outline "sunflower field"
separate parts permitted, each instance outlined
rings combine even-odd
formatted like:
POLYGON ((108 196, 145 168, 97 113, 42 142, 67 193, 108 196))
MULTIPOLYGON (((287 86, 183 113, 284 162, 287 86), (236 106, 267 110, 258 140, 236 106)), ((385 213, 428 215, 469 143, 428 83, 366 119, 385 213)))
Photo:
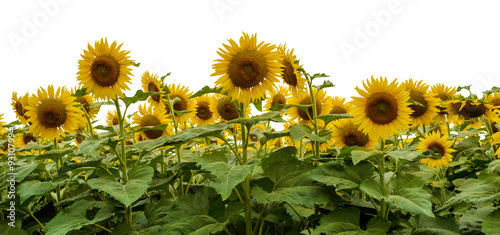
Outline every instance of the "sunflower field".
POLYGON ((212 75, 214 82, 197 91, 169 82, 168 74, 163 76, 146 71, 141 76, 142 88, 132 96, 125 95, 134 76, 133 69, 139 66, 118 43, 101 39, 84 49, 78 62, 77 88, 41 86, 36 93, 20 95, 13 91, 11 103, 18 120, 1 122, 1 150, 0 234, 13 234, 288 234, 500 234, 500 125, 500 88, 494 87, 482 94, 472 94, 470 86, 455 87, 444 84, 428 84, 412 79, 402 80, 372 77, 362 81, 355 89, 358 95, 348 98, 328 95, 327 90, 335 85, 322 73, 308 73, 290 47, 258 41, 257 36, 244 33, 238 41, 231 39, 216 52, 212 75), (109 106, 105 125, 98 125, 97 115, 103 106, 109 106))

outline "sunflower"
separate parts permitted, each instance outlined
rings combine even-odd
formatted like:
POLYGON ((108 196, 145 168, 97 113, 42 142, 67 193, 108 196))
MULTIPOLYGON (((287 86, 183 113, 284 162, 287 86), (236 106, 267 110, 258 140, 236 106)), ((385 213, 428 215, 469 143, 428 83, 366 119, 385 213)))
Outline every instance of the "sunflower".
POLYGON ((270 111, 270 110, 274 105, 279 104, 286 104, 289 102, 290 96, 290 92, 288 88, 280 85, 278 88, 274 88, 269 91, 269 96, 266 100, 266 103, 264 107, 265 109, 270 111))
POLYGON ((110 111, 109 109, 107 114, 106 121, 106 122, 108 126, 112 126, 120 124, 119 123, 119 119, 116 110, 110 111))
POLYGON ((410 114, 414 111, 409 107, 407 102, 410 98, 409 93, 405 92, 403 86, 399 86, 395 79, 389 84, 386 78, 374 79, 372 75, 371 81, 367 80, 363 85, 366 91, 361 90, 357 87, 355 88, 362 97, 352 97, 354 109, 354 124, 359 125, 363 132, 377 139, 380 137, 385 138, 399 132, 402 129, 408 128, 410 121, 410 114))
POLYGON ((217 87, 222 87, 222 93, 227 92, 228 96, 241 102, 247 104, 255 100, 258 100, 265 96, 267 91, 274 87, 274 83, 278 82, 277 75, 279 71, 280 64, 277 62, 278 54, 275 49, 275 46, 268 43, 261 42, 257 44, 256 34, 250 36, 244 32, 240 40, 240 45, 237 45, 235 41, 231 39, 228 40, 231 45, 222 44, 226 50, 220 48, 218 53, 222 58, 217 60, 213 67, 216 71, 210 76, 221 76, 215 83, 217 87))
MULTIPOLYGON (((150 74, 149 71, 145 71, 141 79, 142 87, 145 92, 163 92, 163 84, 160 82, 159 77, 157 74, 150 74)), ((163 93, 158 95, 152 95, 148 98, 148 102, 155 107, 164 107, 164 102, 162 101, 164 97, 163 93)))
MULTIPOLYGON (((491 137, 491 144, 494 145, 499 144, 500 142, 500 132, 496 132, 498 133, 494 133, 491 137)), ((496 158, 500 158, 500 148, 498 148, 496 152, 495 151, 495 155, 498 157, 496 158)))
POLYGON ((410 107, 414 112, 410 115, 411 119, 411 124, 416 127, 421 124, 425 125, 429 125, 434 122, 435 115, 436 117, 439 111, 437 107, 439 106, 439 100, 434 93, 428 93, 427 91, 429 86, 421 81, 413 81, 413 79, 409 79, 404 82, 405 90, 410 93, 410 98, 415 101, 422 105, 411 104, 410 107))
POLYGON ((469 121, 473 124, 479 121, 481 121, 481 117, 485 117, 491 122, 497 122, 497 116, 493 112, 494 106, 480 100, 470 100, 458 97, 451 100, 446 103, 447 107, 447 111, 449 114, 449 119, 456 124, 459 125, 463 124, 465 121, 469 121))
POLYGON ((331 103, 332 107, 331 112, 330 110, 329 114, 350 114, 352 111, 352 105, 349 103, 345 102, 345 98, 337 96, 333 96, 335 97, 329 97, 329 103, 331 103))
POLYGON ((286 48, 286 44, 284 45, 279 45, 278 52, 281 58, 280 62, 281 64, 281 76, 284 83, 288 85, 290 90, 291 90, 293 95, 296 96, 303 91, 307 80, 303 78, 301 72, 298 70, 303 67, 298 64, 297 58, 293 54, 294 49, 288 50, 286 48))
POLYGON ((66 88, 58 88, 56 92, 53 86, 49 85, 47 90, 42 88, 38 89, 37 95, 33 95, 29 100, 29 104, 27 107, 28 112, 26 114, 30 117, 27 121, 32 123, 29 129, 29 132, 46 139, 54 139, 60 136, 65 136, 64 132, 73 133, 78 128, 78 124, 82 121, 83 111, 77 107, 76 108, 77 103, 74 97, 72 97, 66 88))
POLYGON ((213 112, 211 111, 210 106, 210 101, 212 100, 212 96, 207 94, 204 95, 196 98, 194 100, 196 107, 195 109, 196 111, 192 118, 193 125, 194 124, 199 126, 203 126, 213 124, 217 121, 213 112))
MULTIPOLYGON (((288 146, 293 146, 297 148, 300 148, 300 141, 293 141, 290 136, 286 136, 284 137, 284 141, 287 147, 288 146)), ((294 120, 292 120, 284 123, 283 124, 283 131, 288 131, 294 125, 298 123, 294 120)))
POLYGON ((26 125, 29 118, 26 114, 27 110, 26 108, 28 104, 29 98, 29 94, 27 93, 23 96, 18 98, 17 96, 17 92, 14 91, 12 94, 12 102, 11 104, 16 114, 16 118, 23 124, 26 125))
MULTIPOLYGON (((219 122, 224 122, 232 120, 240 117, 239 111, 238 110, 231 99, 228 97, 224 95, 220 94, 216 94, 211 98, 209 108, 210 106, 210 110, 213 114, 216 120, 219 120, 219 122)), ((245 117, 248 117, 250 112, 250 107, 249 105, 246 109, 245 117)))
MULTIPOLYGON (((325 142, 319 143, 319 151, 322 152, 326 152, 334 146, 334 141, 333 136, 331 132, 332 128, 332 123, 328 123, 328 124, 325 128, 321 127, 319 127, 319 135, 320 137, 324 137, 328 135, 330 135, 330 138, 325 142)), ((312 151, 313 149, 313 144, 311 141, 307 141, 305 146, 307 151, 312 151)))
POLYGON ((84 54, 81 56, 83 60, 79 60, 79 69, 77 79, 86 89, 96 97, 100 99, 114 99, 116 96, 123 97, 123 90, 129 90, 127 83, 130 83, 131 69, 129 66, 132 66, 134 62, 128 58, 129 51, 120 51, 120 49, 123 44, 117 45, 116 41, 111 44, 111 46, 108 45, 107 39, 101 39, 100 42, 96 40, 94 47, 88 44, 88 51, 84 49, 84 54))
POLYGON ((341 148, 345 146, 355 146, 364 147, 367 149, 374 149, 378 139, 372 137, 371 135, 366 134, 361 131, 360 126, 355 124, 352 118, 346 118, 344 119, 340 119, 333 122, 330 124, 333 126, 332 131, 332 139, 334 140, 335 146, 341 148))
MULTIPOLYGON (((308 93, 302 93, 295 97, 291 98, 290 104, 303 105, 310 105, 307 112, 299 108, 295 107, 290 108, 289 113, 290 117, 298 122, 302 124, 307 124, 305 125, 311 124, 311 118, 313 118, 313 109, 311 97, 308 93)), ((329 101, 324 90, 319 90, 319 91, 315 88, 313 88, 313 93, 316 97, 316 104, 315 104, 317 116, 323 115, 325 114, 329 114, 332 108, 332 104, 329 101)), ((321 126, 322 120, 318 119, 321 126)))
POLYGON ((493 106, 493 110, 492 111, 498 116, 500 113, 500 92, 494 92, 496 93, 489 94, 486 99, 488 103, 489 103, 493 106))
POLYGON ((452 141, 447 141, 448 135, 442 135, 436 132, 432 132, 424 135, 424 139, 420 140, 420 142, 417 147, 416 150, 420 152, 424 152, 427 150, 431 150, 441 155, 441 158, 429 157, 421 160, 420 162, 425 165, 433 169, 438 168, 449 165, 448 163, 452 161, 454 157, 449 153, 456 152, 451 147, 453 143, 452 141))
POLYGON ((456 89, 453 87, 449 87, 444 85, 444 84, 439 83, 432 86, 431 85, 430 91, 435 94, 435 98, 439 98, 441 104, 437 107, 439 111, 438 110, 438 114, 436 117, 436 122, 441 123, 446 123, 447 121, 448 113, 446 112, 447 108, 445 107, 446 102, 454 98, 456 93, 456 89))
POLYGON ((0 115, 0 129, 2 129, 5 124, 3 121, 4 117, 3 118, 4 114, 2 112, 0 115))
POLYGON ((14 138, 16 148, 21 148, 31 142, 36 143, 37 143, 37 139, 36 138, 33 134, 29 133, 24 134, 22 133, 18 133, 20 134, 16 134, 14 138))
MULTIPOLYGON (((85 94, 85 95, 77 97, 75 97, 75 101, 80 105, 83 107, 83 111, 85 111, 81 119, 83 121, 79 124, 79 128, 83 128, 84 127, 88 124, 85 115, 86 112, 90 119, 95 119, 100 110, 100 106, 91 107, 92 105, 95 101, 94 97, 90 94, 85 94)), ((73 87, 70 92, 74 96, 77 90, 81 89, 81 87, 73 89, 73 87)))
MULTIPOLYGON (((171 120, 168 118, 163 109, 157 109, 150 105, 147 109, 145 104, 141 105, 143 106, 139 106, 139 113, 136 113, 133 117, 133 123, 138 124, 141 128, 146 127, 152 127, 157 126, 163 124, 168 124, 171 120)), ((143 139, 147 139, 150 140, 159 138, 159 137, 168 134, 162 130, 146 130, 141 132, 143 139)))
MULTIPOLYGON (((168 95, 170 100, 177 98, 181 99, 174 103, 173 106, 174 111, 180 112, 183 111, 195 111, 195 105, 193 100, 189 98, 192 94, 187 87, 179 85, 171 84, 167 86, 170 91, 168 95)), ((194 112, 186 113, 182 114, 180 117, 174 112, 176 118, 178 123, 183 123, 191 118, 194 114, 194 112)), ((165 105, 166 114, 171 115, 170 109, 168 104, 165 105)))

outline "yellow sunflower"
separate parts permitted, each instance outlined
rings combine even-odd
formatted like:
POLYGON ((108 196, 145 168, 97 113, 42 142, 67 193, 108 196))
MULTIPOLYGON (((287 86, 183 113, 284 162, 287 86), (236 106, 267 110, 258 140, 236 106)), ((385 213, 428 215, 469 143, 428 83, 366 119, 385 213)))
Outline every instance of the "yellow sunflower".
MULTIPOLYGON (((291 119, 296 120, 300 123, 308 125, 311 124, 311 118, 313 118, 313 109, 311 97, 308 93, 301 93, 296 97, 292 97, 290 103, 290 104, 305 105, 311 105, 306 112, 300 108, 294 107, 290 108, 289 113, 291 119)), ((318 91, 316 88, 313 88, 313 93, 316 97, 316 104, 315 104, 317 116, 323 115, 325 114, 329 114, 332 108, 332 105, 326 95, 326 93, 323 89, 318 91)), ((318 119, 318 123, 322 124, 322 120, 318 119)))
POLYGON ((266 100, 266 103, 264 107, 266 110, 270 110, 274 105, 279 104, 286 104, 289 102, 290 96, 290 92, 288 88, 280 85, 278 88, 274 88, 269 91, 269 96, 266 100))
POLYGON ((112 126, 117 125, 119 124, 119 120, 118 116, 116 112, 116 110, 108 110, 107 116, 106 118, 106 122, 108 126, 112 126))
POLYGON ((32 134, 30 133, 22 134, 24 133, 20 133, 15 135, 14 140, 16 148, 21 148, 26 145, 30 142, 36 143, 37 141, 36 137, 32 134))
POLYGON ((331 111, 328 113, 333 114, 350 114, 352 111, 353 106, 349 103, 345 102, 345 98, 337 96, 333 96, 335 97, 329 97, 329 102, 331 103, 332 107, 331 111))
POLYGON ((416 127, 421 124, 425 125, 429 125, 434 122, 434 118, 437 116, 439 111, 437 107, 439 106, 439 100, 434 93, 428 93, 427 91, 429 86, 421 81, 413 81, 413 79, 409 79, 404 82, 405 90, 410 93, 410 98, 415 101, 422 105, 411 104, 410 107, 414 112, 410 115, 411 119, 411 124, 416 127))
MULTIPOLYGON (((297 148, 300 148, 300 141, 292 141, 291 137, 289 136, 285 136, 284 138, 284 142, 286 145, 287 146, 293 146, 297 148)), ((284 123, 283 124, 283 131, 288 131, 294 125, 298 123, 294 120, 292 120, 284 123)))
MULTIPOLYGON (((181 111, 191 111, 193 112, 182 114, 180 117, 174 112, 176 118, 178 123, 183 123, 191 118, 194 114, 195 108, 195 104, 193 100, 188 98, 192 96, 192 92, 190 92, 187 86, 171 84, 167 86, 170 91, 168 95, 171 101, 172 100, 179 97, 180 101, 175 102, 173 105, 173 109, 178 112, 181 111)), ((165 108, 167 115, 171 115, 170 109, 168 104, 166 104, 165 108)))
POLYGON ((438 114, 436 117, 436 122, 439 123, 446 123, 447 121, 448 113, 445 111, 447 110, 446 106, 446 102, 454 98, 456 94, 456 88, 454 87, 449 87, 443 84, 439 83, 432 86, 431 85, 430 91, 435 94, 435 98, 439 98, 441 104, 437 107, 439 111, 438 110, 438 114))
POLYGON ((497 122, 497 117, 492 110, 494 109, 494 106, 480 100, 469 100, 462 98, 456 98, 451 100, 446 103, 447 107, 447 111, 449 115, 449 119, 454 123, 458 125, 462 124, 468 120, 473 124, 481 121, 480 117, 485 117, 491 122, 497 122))
MULTIPOLYGON (((211 98, 209 108, 210 106, 210 110, 213 114, 216 120, 219 120, 221 123, 229 121, 240 117, 238 110, 231 99, 228 97, 222 94, 216 94, 211 98)), ((250 112, 250 107, 249 105, 246 109, 245 117, 248 117, 250 112)))
POLYGON ((364 147, 367 149, 374 149, 376 145, 378 140, 370 135, 366 134, 361 131, 360 126, 355 124, 352 118, 346 118, 344 119, 340 119, 333 122, 330 124, 333 126, 332 131, 332 139, 334 140, 335 146, 341 148, 345 146, 355 146, 364 147))
POLYGON ((439 168, 444 166, 448 166, 453 159, 452 152, 455 152, 455 150, 451 148, 453 141, 447 141, 449 135, 442 135, 436 132, 426 133, 423 139, 421 139, 416 149, 419 152, 423 152, 427 150, 431 150, 441 155, 441 158, 429 157, 421 160, 420 162, 425 165, 433 169, 435 168, 439 168))
MULTIPOLYGON (((491 144, 494 145, 499 144, 500 142, 500 132, 498 132, 494 133, 491 137, 491 144)), ((498 157, 496 158, 500 158, 500 146, 495 153, 495 155, 498 157)))
POLYGON ((96 97, 100 99, 113 99, 117 96, 122 97, 124 90, 129 90, 127 83, 130 83, 131 70, 130 66, 133 66, 133 60, 130 60, 128 55, 129 51, 120 50, 123 44, 117 45, 116 41, 111 44, 111 46, 108 45, 107 39, 101 39, 100 42, 96 40, 94 47, 88 44, 88 51, 84 49, 84 54, 81 56, 83 60, 79 60, 79 69, 77 79, 81 85, 86 88, 88 92, 92 93, 96 97))
POLYGON ((354 109, 353 113, 354 117, 354 124, 359 125, 363 132, 377 139, 380 137, 384 139, 404 129, 408 128, 410 121, 410 114, 414 111, 409 107, 407 102, 410 98, 409 93, 404 91, 404 87, 399 85, 395 80, 389 84, 386 78, 374 79, 372 75, 371 81, 363 82, 365 92, 357 87, 355 88, 362 97, 352 97, 354 109))
POLYGON ((210 101, 212 100, 212 96, 207 94, 204 95, 196 98, 194 100, 196 107, 195 109, 196 111, 192 118, 193 125, 194 124, 199 126, 203 126, 212 124, 216 123, 217 119, 215 117, 214 113, 211 111, 210 106, 210 101))
POLYGON ((486 97, 487 102, 491 104, 493 107, 493 112, 498 116, 500 113, 500 92, 496 92, 496 93, 489 94, 487 98, 486 97))
MULTIPOLYGON (((89 116, 91 120, 96 118, 100 110, 100 106, 96 106, 91 108, 92 105, 95 101, 94 97, 90 94, 85 94, 84 96, 76 97, 75 96, 75 100, 78 104, 82 106, 84 110, 89 116)), ((82 121, 83 122, 79 123, 79 128, 84 128, 87 124, 87 120, 84 112, 83 115, 81 119, 82 121)), ((81 88, 77 88, 73 89, 73 87, 70 92, 74 95, 77 90, 82 88, 80 87, 81 88)))
POLYGON ((223 58, 215 60, 217 62, 212 66, 215 71, 211 76, 221 76, 215 83, 217 87, 222 87, 222 93, 227 92, 228 96, 241 102, 247 104, 255 100, 258 100, 265 96, 267 91, 274 87, 274 83, 278 82, 277 75, 279 71, 280 64, 277 62, 278 54, 275 49, 275 46, 268 43, 261 42, 257 44, 256 34, 250 36, 244 32, 240 40, 240 45, 237 45, 235 41, 231 39, 228 40, 230 45, 223 44, 225 50, 220 47, 218 54, 223 58))
MULTIPOLYGON (((141 106, 139 106, 139 113, 136 113, 133 117, 133 123, 138 124, 141 128, 146 127, 152 127, 157 126, 163 124, 167 124, 171 121, 166 115, 164 110, 155 108, 151 105, 147 108, 145 103, 141 106)), ((147 139, 150 140, 159 138, 159 137, 168 134, 162 130, 147 130, 141 132, 143 139, 147 139)))
POLYGON ((0 116, 0 129, 2 129, 5 124, 3 121, 4 117, 3 118, 4 114, 5 113, 1 113, 0 116))
POLYGON ((293 95, 293 96, 297 96, 299 93, 303 92, 307 81, 302 75, 302 73, 298 70, 303 67, 297 63, 298 62, 295 55, 292 54, 294 49, 288 50, 286 48, 286 44, 284 45, 279 45, 278 50, 281 60, 280 59, 281 67, 281 76, 285 84, 287 84, 293 95))
MULTIPOLYGON (((322 152, 326 152, 334 146, 334 141, 333 136, 331 132, 333 125, 332 127, 332 123, 329 123, 324 129, 321 125, 321 127, 319 127, 319 136, 322 137, 323 137, 329 134, 330 135, 330 139, 329 139, 325 142, 319 143, 319 151, 322 152)), ((307 141, 305 146, 307 151, 312 151, 313 149, 313 144, 311 141, 307 141)))
POLYGON ((17 96, 17 92, 14 91, 12 94, 12 102, 11 104, 16 114, 16 118, 23 124, 26 125, 27 123, 28 116, 26 114, 27 110, 26 108, 28 104, 29 99, 29 95, 27 92, 24 96, 18 97, 17 96))
MULTIPOLYGON (((142 87, 145 92, 163 92, 163 84, 160 82, 159 77, 157 74, 150 74, 149 71, 145 71, 141 79, 142 87)), ((148 102, 155 107, 164 107, 164 102, 162 101, 165 95, 161 94, 159 95, 152 95, 148 98, 148 102)))
POLYGON ((75 98, 71 96, 66 88, 58 88, 56 92, 53 86, 49 85, 47 90, 42 88, 38 89, 37 95, 33 95, 30 99, 27 108, 28 112, 26 114, 30 117, 27 121, 32 123, 29 129, 29 132, 46 139, 54 139, 60 136, 65 136, 64 132, 73 133, 77 129, 83 115, 83 111, 76 106, 77 104, 75 98))

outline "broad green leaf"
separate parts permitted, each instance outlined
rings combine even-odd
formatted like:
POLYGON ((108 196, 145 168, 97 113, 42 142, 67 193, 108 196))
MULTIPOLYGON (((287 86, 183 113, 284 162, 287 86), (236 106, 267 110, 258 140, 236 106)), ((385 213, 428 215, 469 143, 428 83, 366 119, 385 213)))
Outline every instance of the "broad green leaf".
POLYGON ((208 86, 204 86, 203 88, 193 94, 190 98, 191 99, 207 94, 214 93, 220 93, 222 89, 223 88, 215 88, 217 87, 212 88, 208 86))
POLYGON ((486 96, 487 98, 490 94, 495 93, 500 91, 500 87, 497 87, 495 86, 493 87, 489 90, 483 91, 483 94, 487 95, 486 96))
POLYGON ((23 182, 21 181, 38 167, 40 163, 31 163, 33 164, 29 164, 21 166, 16 168, 15 173, 16 171, 15 180, 17 182, 23 182))
POLYGON ((307 138, 312 141, 315 141, 323 143, 329 140, 331 136, 329 135, 319 136, 313 133, 312 129, 309 126, 301 124, 294 124, 290 129, 290 135, 293 141, 300 141, 304 138, 307 138))
MULTIPOLYGON (((335 186, 336 190, 356 188, 364 180, 352 170, 348 167, 340 163, 334 162, 330 162, 321 165, 309 173, 309 177, 314 180, 325 184, 329 186, 335 186)), ((365 162, 355 166, 365 165, 367 171, 373 172, 373 168, 371 163, 365 162)))
POLYGON ((375 216, 377 217, 374 217, 368 221, 366 233, 368 235, 384 235, 388 232, 391 223, 385 219, 380 216, 375 216))
POLYGON ((225 225, 224 223, 220 223, 212 217, 204 215, 195 215, 197 216, 188 217, 177 220, 175 222, 167 224, 167 229, 165 234, 180 235, 184 234, 199 235, 214 234, 218 234, 224 229, 225 225))
POLYGON ((29 234, 25 231, 21 229, 22 225, 21 220, 16 220, 15 224, 14 222, 13 222, 9 219, 4 219, 0 224, 0 232, 1 230, 2 234, 15 235, 25 235, 29 234), (9 225, 9 223, 13 223, 10 225, 9 225), (10 226, 13 225, 15 226, 13 227, 14 226, 10 226))
POLYGON ((392 151, 388 153, 388 156, 396 160, 397 161, 405 160, 406 161, 412 161, 418 157, 421 153, 416 151, 409 151, 399 150, 397 151, 392 151))
POLYGON ((45 144, 47 145, 42 144, 38 144, 33 142, 29 142, 29 143, 22 147, 16 150, 16 152, 30 151, 33 150, 45 150, 49 148, 53 147, 53 144, 45 144))
POLYGON ((267 142, 274 139, 286 136, 290 136, 290 132, 288 131, 278 131, 266 132, 258 128, 256 128, 252 130, 251 129, 250 134, 255 136, 259 141, 260 144, 263 145, 267 142))
POLYGON ((116 200, 120 202, 126 206, 130 206, 134 202, 142 196, 151 183, 154 171, 151 167, 143 165, 137 165, 128 172, 129 181, 125 185, 116 181, 112 175, 104 176, 97 178, 90 179, 86 182, 90 185, 89 186, 95 189, 101 190, 113 196, 116 200))
POLYGON ((355 165, 362 161, 374 156, 378 156, 384 154, 380 151, 378 150, 362 151, 364 150, 354 150, 351 152, 352 156, 352 160, 355 165))
POLYGON ((311 78, 312 79, 318 78, 322 78, 329 77, 329 75, 327 75, 324 73, 316 73, 312 75, 311 78))
POLYGON ((315 166, 299 161, 296 157, 297 149, 292 146, 288 146, 271 153, 269 157, 268 157, 263 160, 261 165, 263 170, 263 174, 269 178, 274 184, 274 188, 289 187, 299 185, 310 185, 312 182, 305 173, 313 169, 315 166))
POLYGON ((492 234, 500 234, 500 209, 497 209, 488 216, 483 220, 482 228, 482 232, 489 235, 492 234))
POLYGON ((331 81, 327 80, 325 80, 322 85, 317 86, 315 87, 319 90, 318 91, 323 89, 331 87, 335 87, 335 86, 331 81))
POLYGON ((292 218, 295 221, 302 221, 302 219, 296 214, 298 213, 301 217, 306 218, 307 218, 315 213, 314 207, 310 206, 304 206, 300 204, 284 204, 284 206, 287 212, 292 218))
POLYGON ((359 187, 361 191, 365 192, 368 195, 375 199, 380 200, 384 197, 384 191, 382 186, 379 181, 375 180, 369 180, 361 183, 359 187))
POLYGON ((188 140, 197 138, 216 137, 221 136, 223 132, 233 124, 227 123, 219 123, 215 124, 206 126, 199 126, 192 128, 184 130, 176 134, 169 137, 163 136, 155 140, 155 145, 160 143, 163 145, 172 145, 184 143, 188 140))
POLYGON ((228 122, 229 123, 241 123, 243 124, 249 129, 254 125, 260 122, 266 122, 270 121, 275 122, 286 122, 281 116, 280 112, 276 111, 272 111, 274 112, 267 112, 263 114, 257 115, 250 118, 240 118, 234 119, 228 122))
POLYGON ((105 146, 109 146, 113 149, 115 149, 117 145, 121 140, 126 138, 126 136, 121 137, 117 138, 108 137, 102 138, 95 136, 95 137, 83 140, 79 147, 80 152, 86 156, 96 157, 100 155, 101 148, 105 146))
POLYGON ((360 210, 354 207, 350 207, 348 208, 336 210, 327 215, 323 216, 319 222, 320 225, 315 228, 312 235, 331 234, 366 234, 359 226, 360 216, 360 210))
POLYGON ((20 197, 20 202, 22 203, 26 200, 32 196, 37 196, 42 195, 48 192, 53 189, 58 185, 56 184, 48 181, 42 182, 38 180, 33 180, 31 181, 26 181, 20 184, 18 188, 17 192, 20 197))
POLYGON ((84 200, 80 200, 75 202, 74 204, 66 208, 46 224, 43 230, 46 234, 57 235, 64 235, 69 233, 70 231, 77 230, 87 225, 91 225, 109 218, 114 215, 114 210, 113 206, 107 205, 103 202, 89 202, 84 200), (91 216, 87 215, 87 210, 91 210, 96 207, 101 209, 91 218, 93 219, 87 219, 91 216))
POLYGON ((35 159, 38 160, 50 159, 55 162, 60 160, 62 157, 71 153, 73 153, 73 149, 69 148, 65 148, 67 149, 57 150, 51 150, 47 151, 42 154, 37 156, 35 159))
POLYGON ((326 125, 333 121, 340 119, 346 118, 350 118, 354 117, 348 114, 325 114, 323 115, 317 116, 317 118, 322 120, 324 121, 324 125, 326 125))
POLYGON ((269 193, 265 191, 259 186, 254 186, 256 187, 252 187, 251 194, 253 199, 260 203, 270 203, 275 202, 280 203, 287 202, 292 204, 296 204, 309 205, 316 203, 324 203, 329 202, 329 198, 327 192, 323 188, 316 186, 296 186, 276 189, 269 193))
POLYGON ((69 171, 71 171, 74 173, 75 173, 82 172, 77 169, 81 168, 85 168, 85 170, 89 170, 89 169, 98 167, 102 165, 102 159, 100 158, 88 158, 90 159, 86 159, 80 162, 67 164, 63 165, 59 171, 60 176, 61 175, 69 171))
POLYGON ((139 101, 144 101, 148 99, 151 95, 159 95, 163 93, 159 92, 145 92, 142 90, 137 90, 134 96, 130 97, 123 96, 125 97, 121 98, 124 103, 125 103, 126 107, 127 107, 131 104, 135 103, 139 101))
POLYGON ((482 224, 485 218, 493 212, 493 211, 497 208, 492 205, 491 206, 472 208, 468 210, 459 218, 458 222, 460 225, 460 229, 463 233, 468 234, 472 234, 476 233, 476 234, 480 232, 482 228, 482 224))
POLYGON ((228 164, 226 156, 222 153, 213 153, 204 155, 198 159, 198 165, 200 165, 202 169, 209 171, 216 177, 210 184, 217 192, 221 194, 223 200, 227 199, 231 194, 235 186, 244 181, 247 176, 251 174, 253 169, 254 165, 242 165, 228 164))
POLYGON ((410 218, 410 224, 412 228, 411 234, 414 235, 457 235, 461 233, 458 229, 458 225, 454 222, 441 217, 436 217, 434 218, 426 216, 418 215, 410 218))
POLYGON ((445 206, 452 206, 457 203, 463 202, 479 204, 500 200, 500 187, 498 187, 498 184, 487 184, 483 180, 471 178, 467 179, 459 178, 461 179, 454 180, 453 183, 456 187, 456 193, 446 202, 445 206))
POLYGON ((397 175, 391 179, 391 185, 394 191, 389 195, 385 197, 391 205, 417 215, 425 215, 430 217, 434 217, 432 210, 431 196, 430 192, 422 187, 425 183, 424 180, 416 176, 409 174, 404 174, 400 175, 397 175))
POLYGON ((252 101, 252 103, 256 109, 260 112, 262 112, 262 103, 264 99, 262 98, 260 99, 259 99, 252 101))

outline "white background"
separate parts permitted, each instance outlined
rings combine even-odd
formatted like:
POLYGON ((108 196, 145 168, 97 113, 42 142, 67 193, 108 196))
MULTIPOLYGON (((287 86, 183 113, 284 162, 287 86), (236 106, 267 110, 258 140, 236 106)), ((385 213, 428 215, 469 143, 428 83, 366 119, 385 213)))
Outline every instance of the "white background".
MULTIPOLYGON (((357 94, 353 87, 362 86, 362 81, 371 76, 402 80, 409 78, 421 80, 431 85, 440 82, 451 86, 472 85, 473 91, 478 92, 500 85, 500 18, 498 1, 426 1, 394 0, 366 1, 313 1, 215 0, 163 1, 74 1, 39 0, 35 1, 1 1, 0 6, 0 113, 4 113, 5 121, 10 122, 16 118, 11 105, 12 92, 16 90, 19 95, 34 93, 40 86, 45 88, 49 85, 73 87, 77 85, 76 76, 80 55, 88 44, 103 37, 124 44, 122 49, 131 51, 130 58, 142 64, 139 68, 134 68, 131 90, 125 94, 132 95, 141 85, 140 80, 142 73, 146 70, 162 75, 173 72, 167 82, 186 85, 194 92, 206 85, 213 86, 216 78, 211 76, 213 60, 220 58, 216 52, 229 38, 238 40, 243 31, 250 34, 257 33, 257 40, 276 44, 285 43, 292 48, 303 66, 310 73, 327 73, 336 87, 328 89, 328 94, 349 97, 357 94)), ((101 109, 99 117, 101 121, 105 119, 106 111, 101 109)))

